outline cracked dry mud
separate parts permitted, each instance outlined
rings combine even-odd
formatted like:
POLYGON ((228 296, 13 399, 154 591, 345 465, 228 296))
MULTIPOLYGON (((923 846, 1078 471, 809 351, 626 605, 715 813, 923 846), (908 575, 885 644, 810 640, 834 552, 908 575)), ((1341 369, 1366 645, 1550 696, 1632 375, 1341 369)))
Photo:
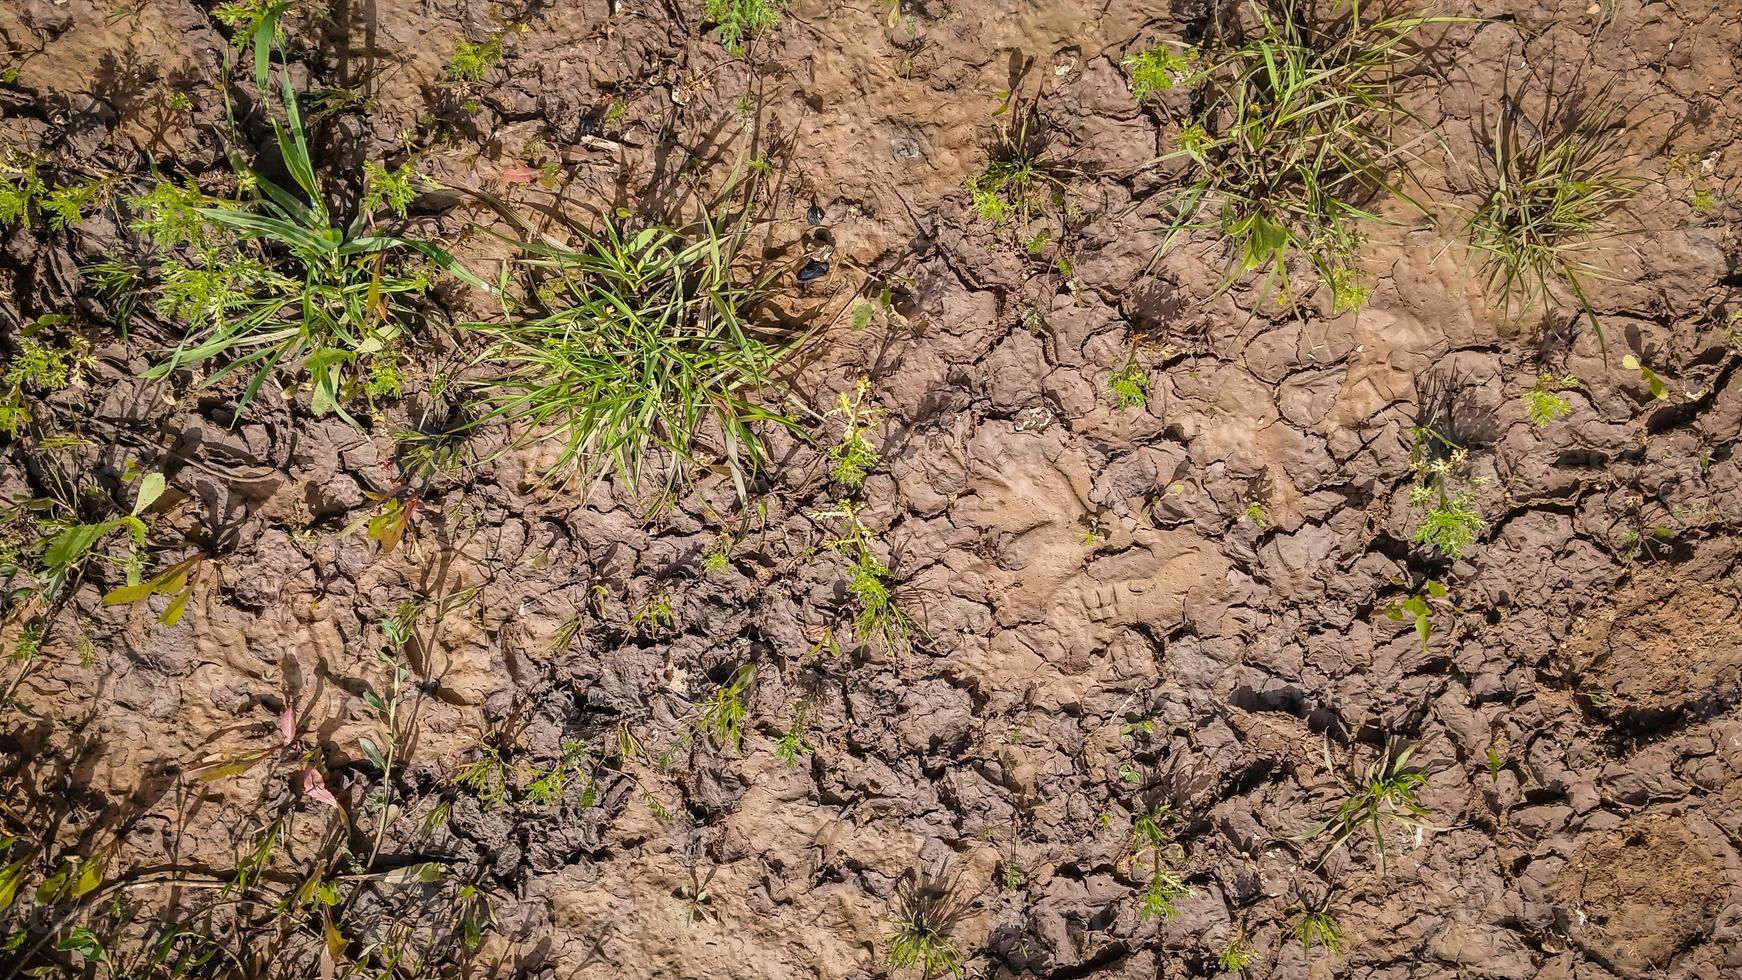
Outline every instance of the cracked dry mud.
MULTIPOLYGON (((56 466, 121 494, 134 468, 167 474, 153 538, 227 540, 177 626, 152 623, 160 608, 103 606, 113 568, 82 583, 0 725, 1 829, 57 855, 109 853, 106 877, 149 920, 170 921, 225 876, 275 815, 296 815, 271 873, 293 885, 334 835, 366 854, 382 815, 367 806, 381 619, 412 596, 433 601, 408 647, 410 729, 385 867, 353 901, 396 920, 443 928, 454 891, 406 875, 427 861, 486 896, 494 917, 476 953, 428 966, 434 977, 856 979, 904 976, 884 959, 899 882, 917 869, 955 880, 969 907, 953 933, 972 977, 1209 977, 1230 939, 1252 942, 1252 978, 1706 980, 1742 975, 1742 583, 1736 534, 1742 507, 1742 375, 1734 315, 1742 298, 1742 7, 1718 0, 1460 0, 1437 9, 1483 19, 1444 28, 1429 82, 1412 90, 1421 179, 1440 221, 1399 211, 1362 253, 1374 293, 1358 313, 1278 313, 1245 284, 1221 294, 1221 245, 1207 232, 1158 258, 1172 116, 1132 101, 1121 59, 1157 39, 1191 37, 1211 2, 904 0, 898 28, 882 3, 796 0, 748 59, 732 59, 703 27, 699 2, 337 0, 328 16, 294 18, 289 45, 300 86, 367 91, 317 129, 317 158, 342 175, 414 141, 431 179, 523 207, 586 214, 656 204, 679 173, 706 173, 758 137, 780 176, 760 258, 795 268, 813 201, 836 242, 829 275, 770 297, 768 319, 819 330, 782 375, 800 401, 820 409, 868 375, 883 458, 859 496, 919 637, 910 649, 813 653, 825 629, 850 632, 844 565, 829 549, 827 445, 776 434, 762 507, 723 571, 701 566, 737 503, 729 479, 710 472, 651 523, 617 490, 539 482, 551 453, 521 450, 434 482, 403 546, 387 554, 358 527, 393 483, 395 406, 359 429, 278 398, 231 418, 233 391, 141 380, 158 337, 115 335, 78 271, 123 235, 101 214, 65 231, 8 227, 0 241, 0 340, 9 356, 35 317, 72 312, 98 357, 87 384, 49 399, 54 428, 86 439, 52 457, 6 442, 0 493, 36 497, 56 466), (1651 179, 1588 289, 1605 333, 1513 323, 1486 299, 1460 230, 1498 97, 1580 92, 1614 105, 1631 165, 1651 179), (1008 90, 1034 95, 1049 155, 1068 170, 1067 211, 997 232, 972 215, 963 181, 984 168, 1008 90), (1413 547, 1409 430, 1439 409, 1471 442, 1485 532, 1457 563, 1413 547), (1428 827, 1393 832, 1383 873, 1364 835, 1329 856, 1303 837, 1347 795, 1326 762, 1371 761, 1389 738, 1415 744, 1428 827), (529 773, 585 743, 595 792, 490 806, 455 781, 483 740, 529 773), (1190 896, 1171 919, 1140 919, 1133 819, 1167 804, 1190 896), (198 763, 270 744, 288 704, 346 816, 308 796, 294 761, 202 782, 198 763), (699 704, 746 662, 757 665, 742 753, 679 740, 699 704), (518 21, 471 114, 442 115, 443 67, 456 42, 518 21), (1431 576, 1451 587, 1428 644, 1383 612, 1431 576), (1578 377, 1567 417, 1537 428, 1520 398, 1545 367, 1578 377), (846 309, 868 284, 900 277, 900 317, 850 330, 846 309), (1297 942, 1290 922, 1325 901, 1345 934, 1341 954, 1297 942), (1135 349, 1149 374, 1147 407, 1116 408, 1106 382, 1135 349), (789 766, 774 750, 802 698, 811 753, 789 766), (629 124, 600 141, 601 112, 621 99, 629 124), (1657 400, 1623 354, 1650 364, 1669 389, 1657 400), (540 151, 558 163, 548 184, 519 177, 540 151), (1055 242, 1031 257, 1019 242, 1044 229, 1055 242), (738 116, 744 91, 758 97, 754 127, 738 116), (635 617, 663 600, 670 628, 635 617)), ((5 0, 0 16, 1 141, 92 174, 225 173, 228 40, 204 1, 5 0)), ((503 221, 472 194, 434 191, 414 219, 480 266, 501 259, 503 221)), ((31 942, 0 953, 0 975, 120 976, 38 940, 76 921, 20 900, 5 925, 31 942)), ((290 937, 269 975, 320 976, 318 924, 290 937)), ((435 335, 409 369, 413 390, 462 356, 435 335)))

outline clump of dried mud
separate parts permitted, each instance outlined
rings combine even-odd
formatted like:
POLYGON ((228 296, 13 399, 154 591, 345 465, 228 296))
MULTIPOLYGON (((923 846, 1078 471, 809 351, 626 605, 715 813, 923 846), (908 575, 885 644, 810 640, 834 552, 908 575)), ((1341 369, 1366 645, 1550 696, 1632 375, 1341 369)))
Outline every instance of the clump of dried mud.
MULTIPOLYGON (((1209 234, 1156 260, 1168 174, 1150 166, 1178 123, 1131 100, 1121 59, 1158 38, 1194 38, 1210 4, 904 1, 895 28, 884 5, 794 0, 774 33, 739 60, 703 32, 699 4, 584 1, 502 10, 460 0, 342 2, 296 23, 291 51, 305 89, 360 92, 319 124, 317 154, 339 174, 415 145, 420 167, 454 191, 424 195, 415 220, 480 264, 502 256, 487 195, 528 213, 656 209, 682 181, 755 144, 779 175, 761 258, 797 270, 816 208, 835 246, 829 274, 802 287, 785 274, 768 319, 819 329, 783 380, 818 410, 869 376, 883 460, 859 495, 917 637, 898 653, 847 642, 852 617, 823 446, 776 435, 773 473, 724 568, 702 564, 745 509, 713 473, 651 523, 623 493, 540 482, 546 460, 526 451, 432 482, 405 545, 387 554, 356 527, 395 483, 393 431, 410 407, 354 428, 280 399, 234 419, 228 393, 140 381, 151 346, 113 332, 77 270, 126 237, 107 216, 64 230, 9 228, 0 241, 0 344, 44 314, 73 313, 96 346, 91 383, 53 398, 54 425, 85 440, 49 453, 7 444, 0 493, 36 497, 64 471, 119 494, 132 467, 169 476, 153 535, 211 544, 210 572, 181 623, 100 602, 107 581, 84 582, 2 723, 3 829, 50 854, 106 854, 108 880, 151 920, 194 905, 278 815, 291 815, 274 872, 292 884, 336 844, 366 855, 379 825, 362 740, 380 729, 362 694, 385 685, 378 623, 411 598, 426 604, 406 649, 408 740, 382 876, 360 891, 361 920, 452 929, 458 881, 487 898, 492 919, 477 953, 431 966, 437 976, 833 978, 896 976, 883 957, 899 883, 919 870, 953 880, 970 905, 952 933, 974 977, 1210 977, 1231 940, 1252 943, 1251 977, 1714 978, 1742 972, 1742 729, 1735 514, 1742 513, 1742 375, 1737 371, 1740 13, 1723 5, 1510 1, 1459 5, 1416 100, 1421 177, 1444 216, 1377 227, 1365 260, 1375 290, 1358 313, 1277 313, 1243 285, 1219 294, 1224 255, 1209 234), (1511 323, 1486 301, 1458 225, 1500 95, 1600 95, 1615 107, 1632 164, 1653 180, 1588 288, 1606 334, 1511 323), (1412 548, 1408 434, 1428 410, 1464 419, 1487 532, 1457 563, 1412 548), (1392 836, 1384 875, 1363 836, 1327 857, 1302 838, 1345 798, 1333 766, 1365 765, 1391 740, 1415 744, 1429 826, 1392 836), (994 230, 973 217, 962 182, 985 166, 1009 91, 1030 99, 1067 203, 1026 227, 994 230), (1131 827, 1164 805, 1189 895, 1169 919, 1137 915, 1148 869, 1131 827), (443 66, 456 41, 483 37, 501 19, 521 23, 469 112, 455 111, 443 66), (746 663, 757 666, 742 753, 690 735, 697 706, 746 663), (1519 398, 1544 370, 1578 376, 1567 417, 1537 428, 1519 398), (1383 612, 1432 578, 1451 586, 1428 643, 1383 612), (490 807, 458 775, 493 751, 514 775, 509 801, 490 807), (585 777, 532 804, 526 777, 560 764, 568 742, 587 747, 585 777), (1341 953, 1301 946, 1290 923, 1325 906, 1345 933, 1341 953), (1149 374, 1148 405, 1118 409, 1106 381, 1135 355, 1149 374), (239 777, 202 782, 198 764, 264 749, 277 754, 239 777), (852 330, 850 303, 889 281, 896 309, 852 330), (336 808, 307 793, 302 753, 319 754, 336 808), (789 764, 775 749, 802 712, 805 751, 789 764), (1665 400, 1619 360, 1630 351, 1667 382, 1665 400), (447 876, 434 885, 403 870, 434 862, 447 876)), ((93 175, 224 174, 229 43, 205 3, 18 0, 0 10, 0 140, 93 175)), ((0 962, 96 969, 38 940, 71 922, 53 908, 8 923, 29 938, 0 962)), ((419 391, 459 356, 435 338, 407 375, 419 391)), ((319 975, 314 932, 276 969, 319 975)))

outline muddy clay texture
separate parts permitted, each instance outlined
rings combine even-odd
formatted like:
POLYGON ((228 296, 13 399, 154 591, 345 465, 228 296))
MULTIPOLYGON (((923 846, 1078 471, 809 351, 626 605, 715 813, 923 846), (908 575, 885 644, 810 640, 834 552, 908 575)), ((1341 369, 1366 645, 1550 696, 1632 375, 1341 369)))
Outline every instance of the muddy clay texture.
MULTIPOLYGON (((1282 978, 1742 977, 1742 597, 1739 355, 1742 12, 1734 3, 1507 0, 1445 7, 1486 21, 1446 27, 1412 96, 1420 175, 1439 222, 1400 210, 1364 251, 1371 300, 1335 317, 1325 296, 1280 314, 1244 284, 1218 295, 1224 256, 1209 232, 1157 260, 1174 103, 1134 104, 1121 61, 1130 51, 1201 30, 1206 3, 906 0, 894 28, 882 3, 797 0, 746 60, 727 55, 693 3, 560 0, 513 9, 460 0, 337 0, 328 15, 293 18, 288 40, 299 87, 362 92, 313 128, 322 172, 354 193, 362 162, 405 158, 443 185, 415 203, 412 224, 485 269, 505 254, 491 198, 523 213, 656 212, 683 181, 759 154, 777 174, 758 258, 784 270, 767 321, 817 332, 783 372, 797 401, 820 411, 868 375, 883 459, 856 498, 917 630, 910 650, 856 645, 825 450, 835 431, 771 436, 775 463, 749 509, 710 471, 651 522, 617 487, 540 483, 550 452, 519 450, 430 482, 402 546, 388 554, 360 528, 398 481, 392 433, 425 407, 430 379, 466 361, 440 321, 489 312, 483 298, 448 288, 411 361, 405 399, 351 425, 275 395, 234 417, 237 378, 210 389, 138 376, 176 338, 147 314, 123 340, 78 267, 136 244, 111 212, 62 230, 7 228, 0 251, 0 339, 9 354, 37 316, 69 313, 98 362, 42 412, 74 445, 6 444, 0 492, 37 497, 70 474, 124 506, 134 470, 165 472, 169 489, 151 511, 155 562, 211 551, 184 620, 154 624, 163 604, 103 606, 120 573, 106 565, 83 580, 3 716, 4 830, 42 848, 25 893, 65 855, 108 855, 98 905, 123 899, 149 922, 202 906, 273 820, 290 815, 269 874, 293 889, 337 842, 366 857, 382 820, 361 740, 382 730, 363 693, 386 689, 380 622, 408 599, 426 603, 404 648, 406 750, 377 868, 354 891, 340 958, 361 956, 383 921, 452 930, 462 881, 486 898, 492 919, 475 954, 452 945, 426 976, 854 979, 914 975, 884 961, 899 883, 919 872, 952 880, 969 905, 953 932, 972 977, 1218 976, 1215 954, 1240 936, 1256 951, 1246 975, 1282 978), (1633 166, 1650 179, 1589 288, 1607 347, 1566 308, 1521 326, 1485 299, 1460 224, 1477 198, 1477 149, 1507 91, 1526 104, 1550 95, 1612 104, 1633 166), (1470 449, 1485 533, 1456 563, 1413 546, 1409 430, 1422 423, 1453 430, 1470 449), (1000 230, 974 218, 964 188, 996 144, 1003 92, 1031 102, 1067 203, 1000 230), (1304 838, 1390 740, 1414 744, 1428 826, 1391 831, 1384 874, 1364 833, 1333 854, 1304 838), (1132 840, 1133 819, 1165 803, 1188 896, 1172 918, 1138 918, 1150 858, 1132 840), (700 705, 744 663, 756 666, 742 753, 690 733, 700 705), (510 21, 503 58, 464 107, 443 77, 450 52, 510 21), (1433 578, 1450 588, 1427 645, 1383 612, 1433 578), (1567 417, 1537 428, 1520 398, 1543 370, 1577 375, 1567 417), (814 207, 835 246, 827 276, 796 286, 814 207), (1320 906, 1336 915, 1344 949, 1302 948, 1290 924, 1320 906), (508 771, 507 800, 492 806, 458 776, 493 751, 508 771), (1116 408, 1107 379, 1134 355, 1150 380, 1148 407, 1116 408), (536 803, 526 784, 582 743, 585 775, 536 803), (199 764, 266 749, 273 757, 231 779, 196 779, 199 764), (854 331, 849 304, 889 281, 895 309, 854 331), (789 765, 774 748, 801 712, 809 751, 789 765), (743 526, 724 569, 701 564, 725 530, 743 526), (1631 352, 1667 383, 1661 400, 1620 359, 1631 352), (336 810, 300 774, 319 758, 336 810)), ((224 85, 251 92, 207 3, 12 0, 0 5, 0 141, 89 176, 228 178, 224 85)), ((97 911, 17 901, 0 974, 107 975, 55 943, 97 911)), ((319 917, 275 941, 269 975, 318 976, 319 917)), ((249 975, 245 951, 200 975, 249 975)), ((268 137, 245 101, 241 133, 268 137)))

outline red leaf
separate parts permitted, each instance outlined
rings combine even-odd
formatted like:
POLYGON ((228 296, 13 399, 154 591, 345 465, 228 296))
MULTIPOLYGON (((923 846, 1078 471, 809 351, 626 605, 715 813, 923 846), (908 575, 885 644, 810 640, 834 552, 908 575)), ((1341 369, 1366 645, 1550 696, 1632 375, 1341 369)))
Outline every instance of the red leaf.
POLYGON ((539 169, 530 167, 517 165, 502 168, 501 173, 502 178, 505 182, 513 184, 530 183, 538 180, 542 173, 539 169))
POLYGON ((305 796, 335 809, 341 809, 338 801, 325 786, 324 781, 318 770, 311 767, 304 770, 302 778, 302 791, 305 796))
POLYGON ((297 726, 294 705, 288 702, 278 718, 278 728, 282 747, 287 747, 295 743, 297 726))

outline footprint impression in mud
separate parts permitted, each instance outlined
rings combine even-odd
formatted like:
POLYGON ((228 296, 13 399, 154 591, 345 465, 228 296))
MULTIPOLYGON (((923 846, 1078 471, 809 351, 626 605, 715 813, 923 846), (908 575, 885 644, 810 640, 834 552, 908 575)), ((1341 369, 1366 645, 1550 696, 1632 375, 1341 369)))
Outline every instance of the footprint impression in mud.
POLYGON ((1143 624, 1166 627, 1176 626, 1185 619, 1186 603, 1191 599, 1205 600, 1218 592, 1229 565, 1216 549, 1189 530, 1140 531, 1129 550, 1093 561, 1066 594, 1079 603, 1089 621, 1104 628, 1143 624))
POLYGON ((995 555, 1008 583, 996 600, 1028 646, 1075 664, 1108 645, 1121 629, 1139 624, 1166 630, 1184 621, 1188 602, 1211 602, 1223 589, 1229 565, 1216 547, 1190 530, 1137 528, 1125 549, 1104 555, 1081 533, 1081 516, 1094 511, 1087 501, 1089 462, 1079 451, 1067 449, 1058 431, 1015 431, 1010 423, 986 424, 976 433, 971 451, 975 460, 973 491, 957 516, 997 543, 995 555))

